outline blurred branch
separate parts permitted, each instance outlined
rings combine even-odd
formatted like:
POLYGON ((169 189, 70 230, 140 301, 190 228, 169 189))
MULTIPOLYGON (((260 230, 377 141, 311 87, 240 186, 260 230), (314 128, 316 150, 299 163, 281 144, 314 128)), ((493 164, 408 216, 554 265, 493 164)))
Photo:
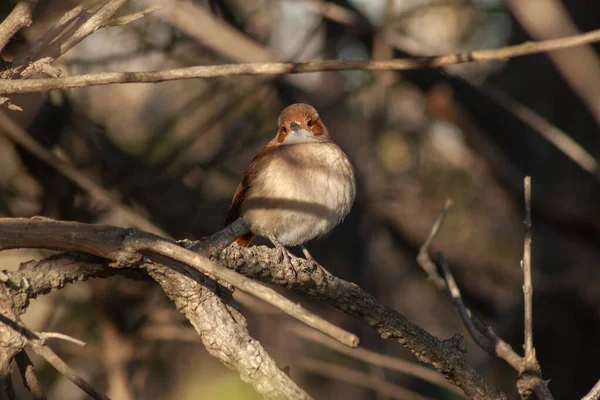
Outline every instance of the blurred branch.
POLYGON ((381 367, 406 374, 423 380, 453 392, 462 396, 462 391, 455 386, 451 384, 441 375, 436 371, 408 361, 375 352, 359 347, 352 349, 341 345, 335 341, 323 335, 300 324, 292 323, 285 327, 295 334, 303 338, 312 342, 317 343, 330 349, 356 359, 360 360, 370 365, 381 367))
POLYGON ((116 199, 105 189, 93 181, 70 164, 58 158, 40 144, 10 118, 4 111, 0 110, 0 130, 13 141, 18 144, 64 176, 96 199, 122 214, 129 223, 143 230, 168 237, 167 233, 116 199))
POLYGON ((38 0, 26 0, 18 2, 13 10, 4 20, 0 25, 0 53, 16 32, 22 28, 30 26, 32 22, 32 11, 38 0))
POLYGON ((534 391, 539 399, 546 400, 554 399, 547 386, 547 381, 543 380, 541 370, 536 360, 534 367, 530 362, 527 356, 521 357, 514 351, 510 345, 497 336, 495 332, 475 315, 464 303, 461 293, 448 264, 441 251, 437 253, 443 277, 439 273, 436 265, 431 259, 428 254, 432 242, 438 233, 452 204, 451 200, 447 200, 440 215, 434 224, 428 237, 418 254, 417 260, 419 264, 427 274, 430 280, 439 288, 456 307, 462 320, 476 344, 485 351, 504 360, 520 374, 516 384, 522 396, 526 391, 534 391))
POLYGON ((298 63, 259 63, 198 66, 159 71, 139 72, 105 72, 72 76, 68 77, 22 80, 7 79, 0 81, 0 92, 5 94, 38 92, 56 89, 74 88, 121 83, 153 83, 174 80, 231 76, 264 75, 280 75, 327 71, 356 70, 409 70, 429 68, 438 68, 444 66, 488 60, 500 60, 562 49, 600 41, 600 29, 583 34, 545 41, 530 42, 498 49, 484 50, 430 57, 403 58, 384 61, 358 60, 329 60, 298 63))
POLYGON ((600 399, 600 381, 598 381, 590 391, 590 392, 583 397, 582 400, 596 400, 600 399))
POLYGON ((0 77, 6 79, 13 78, 26 78, 40 72, 53 76, 60 76, 62 72, 49 65, 56 59, 65 53, 89 35, 110 23, 114 15, 128 0, 109 0, 94 13, 86 13, 80 5, 65 14, 57 24, 49 29, 47 33, 37 42, 32 45, 27 53, 17 56, 9 69, 1 72, 0 77), (70 25, 69 30, 64 28, 70 25))
POLYGON ((199 7, 192 2, 182 1, 136 0, 136 3, 149 7, 158 5, 162 8, 155 15, 191 37, 198 42, 230 60, 241 62, 267 62, 275 59, 274 55, 260 43, 245 35, 229 25, 218 20, 207 10, 199 7))
POLYGON ((95 390, 91 384, 90 384, 75 371, 70 367, 48 347, 36 340, 29 339, 29 344, 34 352, 44 359, 63 375, 93 398, 99 400, 110 400, 109 397, 95 390))
POLYGON ((382 378, 375 378, 366 373, 362 372, 346 367, 304 356, 296 357, 292 366, 297 366, 309 372, 334 379, 340 380, 351 384, 368 388, 395 399, 402 400, 428 400, 429 398, 418 394, 412 391, 391 383, 382 378))
POLYGON ((553 145, 584 170, 592 174, 596 175, 598 171, 598 163, 592 155, 566 133, 532 110, 524 106, 503 93, 489 89, 481 89, 485 94, 496 101, 501 105, 505 107, 520 120, 531 127, 553 145))
POLYGON ((29 392, 34 400, 46 400, 46 396, 44 395, 42 390, 40 386, 34 371, 34 366, 31 360, 24 349, 15 356, 15 360, 21 376, 25 387, 29 392))
MULTIPOLYGON (((93 398, 97 400, 110 400, 107 396, 99 392, 89 383, 70 367, 47 346, 41 334, 32 331, 28 329, 15 320, 8 317, 4 314, 6 310, 2 310, 3 312, 0 316, 0 322, 6 327, 12 330, 14 334, 18 335, 23 343, 30 348, 37 354, 44 359, 58 371, 93 398)), ((3 347, 7 347, 6 337, 2 338, 3 347)), ((19 350, 23 352, 23 348, 19 350)))
MULTIPOLYGON (((549 54, 548 56, 566 81, 592 114, 596 121, 600 126, 600 58, 594 48, 590 46, 583 46, 549 54)), ((569 14, 564 2, 556 0, 539 0, 529 1, 509 0, 508 4, 509 8, 531 37, 537 40, 551 39, 560 36, 580 34, 579 30, 569 14)))

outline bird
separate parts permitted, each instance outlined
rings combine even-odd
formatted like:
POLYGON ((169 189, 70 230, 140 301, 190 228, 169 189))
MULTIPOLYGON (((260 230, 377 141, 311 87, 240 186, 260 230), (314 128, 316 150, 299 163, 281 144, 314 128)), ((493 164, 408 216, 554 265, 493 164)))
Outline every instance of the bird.
POLYGON ((306 259, 314 261, 304 243, 325 235, 342 222, 351 209, 356 196, 356 185, 354 169, 347 156, 331 138, 328 130, 315 108, 307 104, 297 103, 286 107, 279 115, 277 133, 252 160, 234 194, 226 220, 226 226, 241 217, 250 227, 249 232, 235 240, 240 246, 247 247, 255 236, 264 237, 273 243, 291 268, 295 271, 290 259, 295 257, 285 246, 300 246, 306 259))

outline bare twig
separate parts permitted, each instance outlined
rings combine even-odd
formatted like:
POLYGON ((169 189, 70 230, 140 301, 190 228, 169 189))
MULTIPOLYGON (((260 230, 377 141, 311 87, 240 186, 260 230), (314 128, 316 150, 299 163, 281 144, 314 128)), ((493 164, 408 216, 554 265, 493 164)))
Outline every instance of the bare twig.
POLYGON ((533 331, 532 298, 531 261, 531 183, 531 177, 527 176, 524 180, 525 214, 524 226, 525 228, 524 252, 522 264, 524 279, 523 291, 524 295, 524 342, 525 358, 533 362, 536 358, 533 343, 533 331))
POLYGON ((485 351, 491 354, 495 354, 495 349, 493 345, 486 336, 485 334, 478 329, 473 320, 471 311, 465 305, 461 293, 442 252, 437 252, 438 258, 449 295, 456 306, 463 322, 476 343, 485 351))
POLYGON ((87 192, 93 197, 103 202, 121 214, 133 225, 146 231, 158 234, 164 237, 170 237, 164 231, 146 219, 139 215, 132 209, 124 205, 117 200, 107 191, 71 165, 55 156, 36 141, 23 129, 14 122, 4 111, 0 110, 0 129, 12 140, 33 154, 45 163, 56 170, 72 182, 87 192))
POLYGON ((61 359, 48 347, 35 340, 30 340, 30 345, 33 351, 44 359, 63 375, 93 398, 97 400, 111 400, 107 396, 97 391, 83 378, 67 364, 61 359))
POLYGON ((40 385, 35 374, 34 366, 31 360, 24 349, 15 356, 15 360, 21 375, 24 385, 31 395, 34 400, 45 400, 46 396, 44 395, 40 385))
POLYGON ((297 366, 309 372, 339 380, 352 384, 364 387, 369 388, 375 391, 384 390, 392 398, 400 400, 426 400, 430 398, 418 394, 412 391, 390 383, 384 380, 375 380, 369 374, 346 367, 304 356, 295 357, 292 367, 297 366))
POLYGON ((23 93, 121 83, 153 83, 174 80, 231 76, 262 75, 280 75, 327 71, 356 70, 410 70, 428 68, 436 68, 451 65, 488 60, 500 60, 562 49, 600 41, 600 29, 580 35, 538 42, 530 42, 498 49, 484 50, 448 55, 387 60, 388 61, 354 60, 329 60, 300 63, 260 63, 199 66, 160 71, 138 72, 106 72, 57 78, 22 80, 7 79, 0 81, 0 94, 23 93))
POLYGON ((59 339, 73 343, 79 346, 84 347, 86 346, 86 343, 80 340, 64 334, 56 332, 43 332, 38 334, 39 337, 43 344, 48 339, 52 338, 59 339))
POLYGON ((598 162, 589 152, 566 133, 532 110, 528 108, 499 91, 481 88, 481 90, 488 96, 506 108, 520 120, 526 124, 532 127, 545 139, 553 145, 584 170, 592 174, 597 174, 598 170, 598 162))
POLYGON ((599 380, 590 391, 590 392, 583 397, 582 400, 596 400, 600 399, 600 380, 599 380))
POLYGON ((519 356, 510 345, 497 336, 495 332, 475 315, 464 303, 459 289, 452 274, 448 264, 444 257, 442 252, 438 252, 439 263, 443 273, 443 279, 438 273, 435 264, 428 255, 429 248, 439 229, 448 211, 449 202, 447 201, 444 208, 432 228, 429 236, 420 250, 418 258, 418 263, 428 275, 429 279, 443 292, 447 295, 449 300, 455 305, 466 327, 477 345, 487 352, 504 360, 520 374, 516 384, 520 394, 525 395, 533 390, 540 399, 549 400, 554 398, 547 387, 547 381, 543 380, 540 367, 536 360, 532 363, 528 358, 519 356))
POLYGON ((0 53, 6 45, 17 31, 24 27, 30 26, 32 22, 32 18, 31 17, 33 9, 38 0, 25 0, 18 3, 13 10, 4 20, 0 25, 0 53))

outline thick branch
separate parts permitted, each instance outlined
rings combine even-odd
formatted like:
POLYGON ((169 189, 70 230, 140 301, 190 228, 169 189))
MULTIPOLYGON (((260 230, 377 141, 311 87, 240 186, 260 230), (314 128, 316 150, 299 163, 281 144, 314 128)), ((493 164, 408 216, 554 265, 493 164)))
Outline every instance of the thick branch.
POLYGON ((299 274, 286 274, 281 270, 287 267, 279 259, 279 251, 259 246, 245 248, 234 245, 227 248, 217 256, 222 265, 232 268, 246 276, 283 286, 312 298, 322 300, 352 316, 362 320, 375 329, 385 339, 393 338, 412 351, 420 361, 431 365, 446 376, 451 382, 458 386, 472 399, 502 399, 506 397, 491 386, 469 365, 464 356, 464 350, 460 344, 460 340, 453 339, 445 341, 441 341, 408 320, 398 312, 387 307, 356 285, 333 276, 316 263, 301 260, 294 266, 299 274))
POLYGON ((329 60, 299 63, 258 63, 199 66, 160 71, 142 72, 107 72, 74 76, 69 77, 25 80, 13 80, 7 79, 0 81, 0 94, 37 92, 58 89, 73 88, 120 83, 154 83, 173 80, 230 76, 263 75, 279 75, 326 71, 357 70, 410 70, 428 68, 435 68, 464 63, 489 60, 500 60, 562 49, 600 41, 600 29, 580 35, 538 42, 530 42, 498 49, 484 50, 430 57, 422 57, 384 61, 358 60, 329 60))
POLYGON ((0 219, 0 250, 15 248, 43 248, 67 251, 83 251, 109 259, 123 265, 140 260, 143 253, 156 254, 180 262, 201 272, 217 278, 272 304, 281 310, 314 328, 319 330, 347 345, 353 347, 358 346, 358 337, 336 326, 287 299, 273 290, 235 272, 221 267, 203 256, 192 252, 162 238, 149 234, 116 227, 83 224, 74 222, 60 222, 42 218, 24 219, 16 218, 14 219, 0 219))
MULTIPOLYGON (((149 275, 157 281, 165 292, 192 324, 209 353, 218 358, 229 367, 239 372, 242 379, 250 384, 260 393, 267 398, 288 398, 309 399, 308 395, 304 392, 282 371, 278 368, 275 362, 261 346, 259 342, 250 337, 245 325, 244 318, 223 303, 216 293, 218 289, 215 282, 194 271, 182 274, 164 266, 153 263, 140 263, 130 266, 135 269, 111 268, 109 260, 82 254, 62 253, 40 261, 33 261, 22 264, 18 271, 6 273, 8 278, 4 283, 10 291, 6 296, 0 296, 0 305, 3 300, 10 300, 14 306, 11 310, 21 313, 25 311, 30 299, 60 288, 71 282, 86 280, 90 278, 124 274, 129 277, 139 279, 144 276, 139 272, 149 275)), ((26 343, 16 343, 22 348, 26 343)), ((0 238, 0 244, 5 242, 0 238)))

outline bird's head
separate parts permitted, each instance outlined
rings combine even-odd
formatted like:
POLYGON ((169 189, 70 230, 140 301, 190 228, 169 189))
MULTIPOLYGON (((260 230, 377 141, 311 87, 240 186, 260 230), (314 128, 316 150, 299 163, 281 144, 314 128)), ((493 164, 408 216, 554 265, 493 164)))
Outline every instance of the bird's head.
POLYGON ((298 103, 289 106, 282 111, 278 119, 278 132, 276 138, 277 145, 284 145, 300 143, 323 142, 329 140, 329 134, 327 128, 320 118, 318 113, 315 108, 307 104, 298 103))

